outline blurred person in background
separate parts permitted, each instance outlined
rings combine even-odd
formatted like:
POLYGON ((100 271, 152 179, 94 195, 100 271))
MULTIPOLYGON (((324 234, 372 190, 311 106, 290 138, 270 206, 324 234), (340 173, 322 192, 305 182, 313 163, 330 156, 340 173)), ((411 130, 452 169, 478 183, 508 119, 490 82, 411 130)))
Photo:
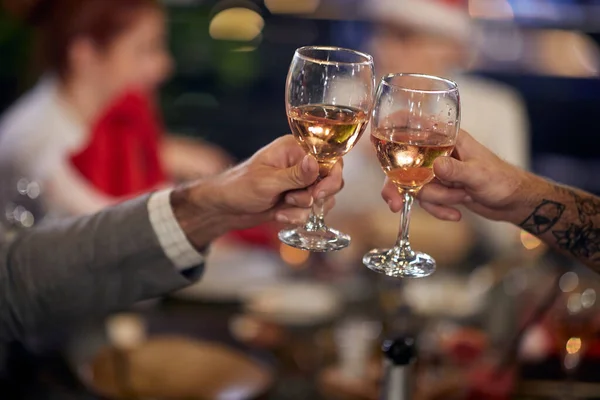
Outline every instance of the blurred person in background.
MULTIPOLYGON (((378 76, 400 72, 429 74, 449 78, 457 82, 460 90, 462 109, 461 127, 473 133, 477 139, 507 161, 522 168, 527 168, 529 164, 529 135, 526 111, 520 96, 511 89, 500 84, 467 74, 470 65, 476 56, 477 50, 473 45, 477 34, 467 13, 464 2, 458 1, 424 0, 369 0, 365 5, 365 15, 375 24, 365 50, 373 55, 378 76)), ((472 244, 474 235, 477 231, 483 234, 483 243, 489 246, 491 252, 500 252, 510 247, 518 238, 518 230, 507 224, 495 223, 473 216, 473 221, 450 227, 432 219, 416 208, 413 216, 419 223, 411 224, 413 244, 426 251, 430 251, 439 261, 458 262, 472 244)), ((349 213, 364 213, 364 209, 369 209, 365 225, 375 226, 381 230, 381 234, 367 234, 367 238, 393 237, 397 221, 389 217, 384 207, 377 206, 379 199, 376 187, 384 179, 368 137, 365 137, 346 159, 346 174, 348 189, 340 197, 335 212, 342 215, 349 213)), ((360 230, 352 237, 361 240, 360 230)))
POLYGON ((156 0, 4 0, 5 8, 37 29, 38 47, 45 72, 38 84, 7 111, 0 121, 0 164, 11 189, 20 176, 41 183, 44 205, 49 215, 63 216, 92 213, 126 198, 178 181, 212 175, 224 169, 231 162, 226 154, 215 146, 164 134, 156 104, 158 88, 169 76, 173 66, 166 45, 166 23, 165 12, 156 0))

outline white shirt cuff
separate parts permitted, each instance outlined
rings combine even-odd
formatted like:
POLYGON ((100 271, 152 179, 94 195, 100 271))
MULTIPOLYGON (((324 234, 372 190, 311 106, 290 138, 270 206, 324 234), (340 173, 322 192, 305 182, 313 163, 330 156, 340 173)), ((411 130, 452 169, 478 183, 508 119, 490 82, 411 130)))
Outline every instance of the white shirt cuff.
POLYGON ((171 190, 165 190, 156 193, 151 196, 148 202, 148 211, 151 224, 166 255, 173 263, 178 270, 182 271, 202 264, 204 260, 204 256, 197 251, 188 240, 185 234, 178 223, 173 212, 170 200, 171 190))

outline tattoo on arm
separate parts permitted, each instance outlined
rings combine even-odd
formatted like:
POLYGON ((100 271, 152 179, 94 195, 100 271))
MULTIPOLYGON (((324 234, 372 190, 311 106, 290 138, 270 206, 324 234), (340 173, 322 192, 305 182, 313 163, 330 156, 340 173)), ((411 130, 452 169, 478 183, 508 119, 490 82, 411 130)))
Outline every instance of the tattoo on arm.
POLYGON ((574 197, 578 212, 581 223, 585 223, 590 222, 591 218, 600 214, 600 200, 596 198, 592 197, 588 197, 584 198, 576 193, 571 191, 571 195, 574 197))
POLYGON ((525 230, 535 235, 539 235, 548 232, 560 219, 565 209, 565 205, 557 202, 544 199, 535 209, 533 213, 524 221, 519 226, 525 230))
POLYGON ((558 247, 568 251, 577 257, 593 261, 600 260, 600 229, 593 227, 595 226, 591 223, 583 225, 570 224, 566 230, 557 230, 552 232, 557 241, 558 247))
POLYGON ((600 216, 600 199, 590 195, 581 195, 565 186, 555 185, 554 190, 561 196, 573 199, 574 207, 570 205, 569 209, 573 208, 573 218, 560 221, 567 208, 565 204, 545 199, 536 207, 534 211, 520 226, 522 228, 535 235, 541 235, 550 231, 556 240, 556 246, 583 260, 588 260, 594 262, 600 262, 600 228, 596 226, 598 221, 596 217, 600 216))

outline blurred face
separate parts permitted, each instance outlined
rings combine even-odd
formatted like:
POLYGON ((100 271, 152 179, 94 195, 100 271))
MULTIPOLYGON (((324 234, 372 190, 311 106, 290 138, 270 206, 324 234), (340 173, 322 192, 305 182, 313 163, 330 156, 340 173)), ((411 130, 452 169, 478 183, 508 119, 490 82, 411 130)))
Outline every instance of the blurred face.
POLYGON ((93 78, 98 84, 99 89, 108 97, 118 96, 122 91, 134 88, 142 90, 151 94, 168 78, 172 69, 172 60, 168 52, 166 42, 166 27, 165 16, 159 9, 148 9, 140 11, 129 29, 125 31, 112 42, 107 48, 99 49, 95 48, 93 52, 93 78))

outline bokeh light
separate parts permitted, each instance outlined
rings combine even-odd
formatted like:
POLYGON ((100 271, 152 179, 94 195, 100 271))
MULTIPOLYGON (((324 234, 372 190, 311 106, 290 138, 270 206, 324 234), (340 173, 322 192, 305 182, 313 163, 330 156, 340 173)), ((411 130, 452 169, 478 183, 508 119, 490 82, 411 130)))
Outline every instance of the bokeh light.
POLYGON ((310 252, 298 249, 292 247, 282 243, 280 247, 280 255, 283 261, 289 265, 295 267, 302 267, 306 263, 310 256, 310 252))
POLYGON ((595 304, 596 300, 596 293, 594 289, 589 288, 584 291, 581 296, 581 303, 583 307, 587 309, 591 308, 595 304))
POLYGON ((217 13, 212 19, 209 26, 209 33, 212 38, 218 40, 222 40, 248 42, 258 38, 264 27, 264 20, 261 15, 257 12, 248 8, 240 7, 234 7, 223 10, 217 13))
POLYGON ((581 339, 577 337, 572 337, 567 341, 566 346, 566 350, 568 354, 574 354, 578 353, 581 349, 582 343, 581 339))
POLYGON ((524 247, 528 250, 533 250, 539 247, 542 243, 542 241, 533 235, 523 230, 522 229, 520 236, 521 243, 522 243, 524 247))
POLYGON ((573 272, 567 272, 560 278, 559 283, 560 290, 566 293, 575 290, 579 284, 579 278, 577 274, 573 272))
POLYGON ((570 314, 575 314, 579 313, 582 309, 583 308, 581 300, 581 294, 579 293, 573 293, 569 295, 567 302, 567 310, 568 310, 570 314))

